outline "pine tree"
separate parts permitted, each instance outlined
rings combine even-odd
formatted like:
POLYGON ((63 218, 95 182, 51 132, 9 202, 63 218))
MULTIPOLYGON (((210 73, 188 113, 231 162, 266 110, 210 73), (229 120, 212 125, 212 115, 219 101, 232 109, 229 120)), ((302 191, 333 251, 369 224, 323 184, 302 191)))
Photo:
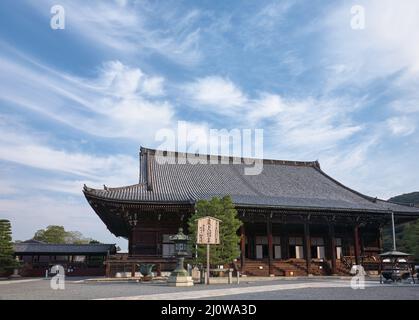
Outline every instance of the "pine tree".
POLYGON ((0 273, 3 273, 9 271, 18 265, 17 264, 13 256, 14 252, 13 249, 11 231, 11 225, 9 220, 0 219, 0 273))
MULTIPOLYGON (((202 200, 198 201, 196 205, 196 210, 195 214, 191 216, 188 223, 190 236, 190 244, 193 252, 195 253, 196 240, 197 234, 197 219, 206 216, 210 216, 221 220, 220 225, 220 245, 210 245, 210 263, 213 265, 231 264, 234 259, 238 258, 240 254, 239 246, 240 238, 241 237, 236 234, 242 223, 238 218, 236 209, 235 209, 230 196, 226 196, 222 198, 213 197, 210 201, 202 200)), ((198 257, 194 262, 201 263, 206 263, 206 245, 197 245, 198 250, 197 251, 198 257)))

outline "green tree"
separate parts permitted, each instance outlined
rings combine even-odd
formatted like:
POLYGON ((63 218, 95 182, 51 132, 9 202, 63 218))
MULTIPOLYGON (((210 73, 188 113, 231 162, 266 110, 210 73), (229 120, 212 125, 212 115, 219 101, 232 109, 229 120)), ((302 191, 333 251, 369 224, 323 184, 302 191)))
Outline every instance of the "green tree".
MULTIPOLYGON (((414 221, 398 225, 397 224, 395 228, 396 244, 397 250, 408 253, 413 254, 416 260, 419 261, 419 220, 414 221)), ((419 192, 413 192, 406 194, 400 195, 389 199, 389 201, 399 203, 399 204, 414 205, 419 206, 419 192)), ((391 223, 383 229, 383 233, 384 249, 385 251, 393 249, 393 245, 392 230, 391 223)))
MULTIPOLYGON (((192 248, 195 248, 197 235, 197 219, 206 216, 210 216, 221 220, 220 225, 220 245, 210 245, 210 263, 213 265, 229 264, 240 255, 239 245, 240 237, 236 234, 242 223, 237 216, 237 212, 230 196, 226 196, 222 198, 213 197, 210 201, 202 200, 198 201, 196 205, 196 211, 194 215, 192 215, 188 222, 190 237, 190 244, 192 248)), ((198 254, 197 263, 203 263, 206 261, 206 245, 198 245, 198 254)))
POLYGON ((66 238, 68 235, 63 226, 51 225, 44 229, 38 230, 35 234, 33 238, 35 240, 42 241, 48 243, 53 243, 62 244, 66 243, 66 238))
POLYGON ((44 229, 38 230, 35 234, 33 238, 35 240, 42 241, 47 243, 66 244, 88 244, 94 242, 99 243, 98 241, 88 238, 83 237, 82 233, 75 231, 66 231, 64 227, 55 225, 51 225, 44 229))
POLYGON ((17 267, 17 263, 14 258, 14 253, 13 249, 12 240, 11 225, 9 220, 1 219, 0 222, 0 273, 7 272, 16 267, 17 267))

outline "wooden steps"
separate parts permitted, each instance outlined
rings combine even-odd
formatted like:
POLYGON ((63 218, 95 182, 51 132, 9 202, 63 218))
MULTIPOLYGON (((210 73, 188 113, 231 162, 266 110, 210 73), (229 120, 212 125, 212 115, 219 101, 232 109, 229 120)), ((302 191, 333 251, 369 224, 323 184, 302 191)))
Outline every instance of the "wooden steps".
POLYGON ((337 274, 340 275, 351 275, 350 270, 344 263, 339 260, 337 260, 336 264, 337 274))
MULTIPOLYGON (((276 276, 306 276, 307 274, 306 260, 289 259, 291 260, 276 260, 272 261, 272 273, 276 276)), ((244 274, 251 276, 269 276, 269 267, 267 259, 259 260, 254 260, 246 259, 244 274)), ((330 263, 325 261, 312 261, 310 265, 310 274, 316 276, 326 276, 332 274, 330 263)), ((336 263, 337 275, 350 275, 350 270, 343 263, 338 260, 336 263)))
POLYGON ((249 276, 269 276, 269 268, 268 261, 266 260, 252 260, 246 259, 245 262, 245 271, 244 273, 249 276))

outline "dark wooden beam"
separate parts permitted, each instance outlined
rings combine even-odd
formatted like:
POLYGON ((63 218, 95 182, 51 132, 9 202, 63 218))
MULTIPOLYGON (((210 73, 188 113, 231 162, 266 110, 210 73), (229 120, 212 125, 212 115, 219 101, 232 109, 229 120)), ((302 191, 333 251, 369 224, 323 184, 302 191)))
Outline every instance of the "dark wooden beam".
POLYGON ((266 223, 267 225, 267 230, 268 248, 268 259, 269 271, 269 275, 272 275, 273 273, 273 264, 272 266, 273 258, 273 247, 272 228, 272 223, 270 219, 268 218, 266 223))
POLYGON ((131 277, 134 278, 135 278, 136 269, 136 265, 137 264, 133 263, 131 265, 131 277))
POLYGON ((304 223, 304 256, 306 260, 307 275, 311 274, 310 273, 311 261, 311 247, 310 234, 310 230, 308 221, 304 223))
POLYGON ((129 232, 128 243, 128 254, 131 255, 132 255, 133 238, 133 234, 134 230, 132 228, 129 232))
POLYGON ((354 227, 354 242, 355 258, 355 262, 358 266, 360 263, 360 245, 359 230, 359 226, 357 223, 354 227))
POLYGON ((288 246, 289 241, 288 236, 288 232, 287 228, 283 225, 281 225, 281 258, 285 260, 288 259, 289 259, 289 244, 288 246))
POLYGON ((245 258, 246 256, 245 251, 245 241, 246 243, 245 228, 244 223, 243 223, 240 229, 241 236, 240 237, 241 256, 241 270, 243 274, 245 267, 245 258))
POLYGON ((335 275, 337 273, 336 262, 336 240, 335 235, 334 224, 330 222, 329 227, 330 246, 331 258, 331 270, 333 275, 335 275))
POLYGON ((383 252, 383 246, 384 248, 383 241, 383 228, 380 226, 378 230, 379 244, 380 252, 383 252))

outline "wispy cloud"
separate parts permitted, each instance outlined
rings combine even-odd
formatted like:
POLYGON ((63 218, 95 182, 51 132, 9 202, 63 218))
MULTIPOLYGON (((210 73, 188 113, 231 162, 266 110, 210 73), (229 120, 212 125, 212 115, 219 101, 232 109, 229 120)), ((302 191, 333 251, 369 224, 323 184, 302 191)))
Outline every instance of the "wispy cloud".
POLYGON ((405 117, 394 117, 387 120, 388 125, 392 133, 399 136, 407 136, 414 133, 416 129, 416 122, 413 120, 409 118, 405 117))
POLYGON ((187 98, 190 98, 190 105, 198 109, 231 117, 234 122, 243 125, 250 125, 254 127, 263 127, 269 136, 282 140, 281 144, 293 148, 312 148, 321 149, 333 147, 337 143, 349 138, 362 129, 362 125, 354 123, 351 119, 351 113, 356 112, 357 105, 344 99, 332 98, 316 98, 312 97, 294 98, 286 98, 274 93, 261 92, 254 97, 242 91, 239 86, 230 80, 217 76, 212 76, 199 79, 192 83, 186 85, 187 98))
POLYGON ((414 73, 419 72, 419 63, 417 59, 419 52, 419 43, 411 40, 419 37, 419 22, 417 18, 417 13, 419 9, 419 3, 414 0, 407 0, 402 3, 392 0, 365 0, 357 3, 365 8, 366 27, 362 30, 354 30, 350 28, 351 15, 350 10, 353 4, 349 3, 339 5, 326 21, 332 32, 329 35, 329 39, 340 46, 333 46, 331 42, 332 54, 337 54, 340 59, 351 66, 358 66, 360 81, 374 77, 386 75, 402 70, 414 73))
MULTIPOLYGON (((69 32, 76 32, 78 37, 97 44, 104 50, 109 50, 123 54, 134 56, 139 55, 158 54, 170 60, 183 65, 194 65, 202 59, 202 53, 199 48, 200 32, 197 22, 200 12, 195 9, 184 11, 171 4, 156 3, 145 1, 73 1, 63 0, 59 3, 65 8, 67 24, 69 32), (171 25, 171 21, 177 21, 175 26, 171 25)), ((33 7, 45 16, 49 14, 48 8, 57 3, 51 0, 44 0, 33 3, 33 7)))
POLYGON ((137 170, 138 162, 135 156, 128 156, 121 154, 105 155, 96 155, 81 151, 67 150, 64 146, 60 148, 51 146, 51 137, 45 136, 40 137, 13 120, 2 117, 0 120, 0 160, 55 173, 58 177, 48 179, 64 191, 67 184, 70 192, 74 192, 74 182, 79 183, 79 192, 82 185, 81 181, 90 181, 100 185, 104 178, 111 183, 119 184, 123 183, 136 182, 132 173, 137 170), (74 180, 70 182, 63 180, 59 174, 66 174, 72 176, 74 180), (61 180, 61 184, 56 182, 61 180))
POLYGON ((164 78, 160 76, 148 76, 140 68, 127 66, 118 61, 105 62, 94 78, 82 78, 60 72, 41 65, 36 65, 29 61, 16 62, 5 56, 0 63, 0 80, 2 84, 0 91, 0 99, 13 104, 33 111, 77 129, 95 135, 109 137, 125 137, 138 140, 153 137, 154 129, 170 124, 174 115, 174 109, 170 102, 164 99, 164 78))

